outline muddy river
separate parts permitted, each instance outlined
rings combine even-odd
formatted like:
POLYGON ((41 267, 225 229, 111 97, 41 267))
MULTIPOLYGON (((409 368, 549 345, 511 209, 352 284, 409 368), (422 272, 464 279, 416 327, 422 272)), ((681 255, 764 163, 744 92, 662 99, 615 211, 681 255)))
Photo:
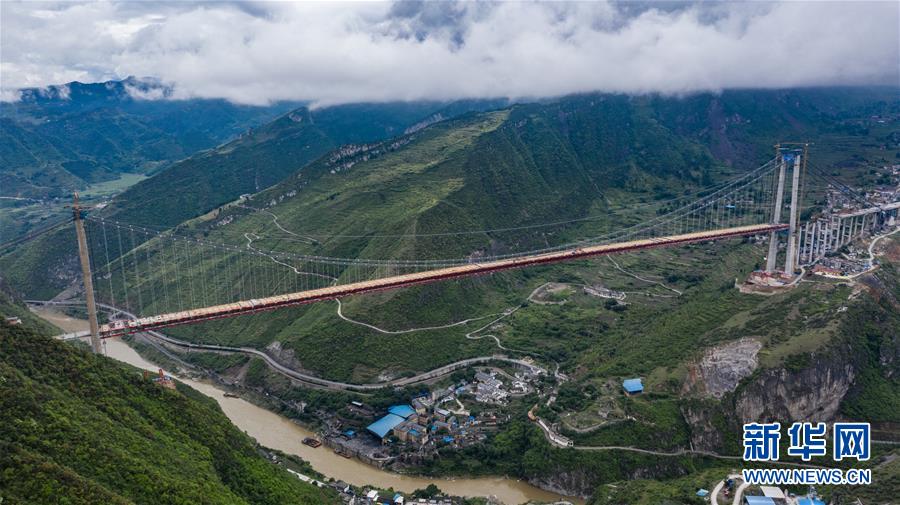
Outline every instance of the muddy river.
MULTIPOLYGON (((433 483, 448 494, 462 496, 493 496, 509 505, 522 503, 529 500, 550 501, 561 500, 562 496, 542 490, 522 481, 499 477, 446 479, 432 479, 402 475, 378 469, 354 459, 345 458, 336 454, 326 447, 312 448, 302 444, 302 439, 313 433, 283 417, 238 398, 226 398, 222 390, 209 383, 179 377, 182 382, 215 399, 232 422, 263 445, 302 457, 325 476, 360 486, 371 485, 381 488, 391 488, 408 493, 433 483)), ((108 339, 104 341, 106 354, 110 357, 140 368, 156 371, 159 367, 144 359, 120 339, 108 339)), ((35 308, 34 312, 67 332, 88 330, 86 320, 76 319, 49 308, 35 308)), ((565 498, 576 503, 584 501, 565 498)))

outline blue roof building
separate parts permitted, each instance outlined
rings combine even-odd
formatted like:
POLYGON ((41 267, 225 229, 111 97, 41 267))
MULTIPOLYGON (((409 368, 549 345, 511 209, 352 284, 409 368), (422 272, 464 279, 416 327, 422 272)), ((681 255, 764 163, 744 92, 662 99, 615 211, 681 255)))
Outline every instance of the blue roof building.
POLYGON ((774 500, 770 497, 758 496, 745 496, 745 505, 776 505, 774 500))
POLYGON ((815 498, 811 498, 807 497, 808 498, 800 498, 798 502, 799 505, 826 505, 825 502, 815 498))
POLYGON ((416 414, 415 410, 412 406, 408 405, 394 405, 396 406, 391 406, 388 410, 389 413, 399 416, 406 419, 416 414))
POLYGON ((395 427, 405 421, 405 418, 394 414, 387 414, 387 415, 369 425, 366 429, 380 438, 384 439, 395 427))
POLYGON ((643 393, 643 386, 642 382, 640 378, 636 378, 634 379, 628 379, 623 381, 623 388, 628 395, 634 394, 643 393))
POLYGON ((709 495, 709 491, 705 489, 699 489, 696 494, 697 496, 701 497, 705 497, 709 495))

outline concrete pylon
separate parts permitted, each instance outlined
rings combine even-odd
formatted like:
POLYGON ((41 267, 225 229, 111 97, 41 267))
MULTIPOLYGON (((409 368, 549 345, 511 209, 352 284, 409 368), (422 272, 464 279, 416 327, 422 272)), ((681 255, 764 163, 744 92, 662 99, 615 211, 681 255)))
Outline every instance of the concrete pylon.
POLYGON ((789 235, 787 245, 787 256, 785 262, 785 268, 784 272, 789 275, 793 275, 796 267, 798 210, 799 206, 799 188, 801 165, 801 155, 798 154, 794 156, 794 162, 792 170, 792 181, 790 211, 789 222, 789 235))
POLYGON ((90 266, 89 251, 83 221, 83 210, 79 203, 78 194, 74 194, 73 215, 79 252, 79 256, 85 293, 88 317, 90 329, 90 341, 93 352, 98 354, 102 353, 102 348, 101 341, 99 337, 99 326, 90 266))
MULTIPOLYGON (((776 192, 775 207, 774 205, 772 224, 776 224, 780 223, 781 215, 781 211, 783 203, 783 195, 785 175, 785 162, 779 153, 779 177, 776 192)), ((770 233, 769 247, 769 251, 767 256, 766 271, 770 273, 775 269, 778 247, 778 239, 776 230, 770 233)))

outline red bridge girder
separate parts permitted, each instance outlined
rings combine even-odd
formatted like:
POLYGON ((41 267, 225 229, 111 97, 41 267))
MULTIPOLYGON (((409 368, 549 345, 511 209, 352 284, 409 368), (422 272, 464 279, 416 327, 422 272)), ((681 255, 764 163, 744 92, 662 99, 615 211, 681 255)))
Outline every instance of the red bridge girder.
POLYGON ((606 255, 744 236, 749 236, 787 229, 787 223, 745 226, 610 244, 592 246, 481 263, 473 263, 410 274, 406 274, 378 279, 231 303, 104 324, 99 330, 102 339, 151 330, 273 310, 360 294, 388 290, 458 278, 488 274, 494 272, 606 255))

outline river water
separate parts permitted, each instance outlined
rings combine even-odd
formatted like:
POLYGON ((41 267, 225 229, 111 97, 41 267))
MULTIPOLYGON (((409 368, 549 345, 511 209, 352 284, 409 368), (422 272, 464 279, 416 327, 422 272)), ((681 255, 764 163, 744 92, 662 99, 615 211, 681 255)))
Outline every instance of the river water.
MULTIPOLYGON (((396 490, 408 493, 433 483, 446 493, 459 496, 493 496, 508 505, 518 504, 531 500, 552 502, 565 497, 542 490, 522 481, 501 477, 437 479, 401 475, 373 467, 354 459, 343 458, 326 447, 312 448, 302 444, 302 439, 315 434, 285 418, 239 398, 225 398, 223 390, 210 383, 179 377, 180 381, 216 400, 228 418, 239 428, 265 446, 300 456, 325 476, 360 486, 371 485, 381 488, 391 487, 396 490)), ((112 338, 104 341, 107 356, 140 368, 156 371, 159 367, 143 358, 120 339, 112 338)), ((67 332, 88 330, 87 321, 70 317, 50 308, 35 308, 33 312, 67 332)), ((583 503, 583 500, 564 498, 575 503, 583 503)))

